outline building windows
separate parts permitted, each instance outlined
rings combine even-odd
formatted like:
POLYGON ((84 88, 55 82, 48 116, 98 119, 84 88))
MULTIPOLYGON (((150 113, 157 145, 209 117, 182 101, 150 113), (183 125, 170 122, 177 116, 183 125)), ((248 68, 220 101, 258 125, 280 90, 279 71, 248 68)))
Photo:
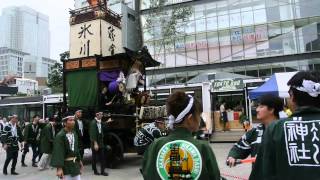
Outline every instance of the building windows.
POLYGON ((186 53, 187 61, 187 65, 196 65, 197 63, 197 54, 196 50, 195 35, 190 35, 192 36, 186 36, 186 53))
POLYGON ((227 61, 231 60, 231 47, 230 36, 230 32, 229 30, 225 30, 223 31, 219 31, 220 50, 221 56, 221 61, 227 61))
POLYGON ((230 14, 230 27, 240 27, 241 25, 241 14, 239 13, 233 13, 235 14, 230 14))
POLYGON ((221 15, 223 16, 218 16, 218 25, 219 29, 229 28, 229 15, 221 15))
POLYGON ((197 53, 198 60, 198 64, 207 64, 209 63, 208 58, 208 44, 206 36, 206 33, 201 33, 203 34, 197 34, 196 37, 197 53))
POLYGON ((253 13, 250 9, 250 11, 242 12, 241 15, 242 26, 246 26, 255 24, 254 23, 253 18, 253 13))
POLYGON ((254 23, 257 24, 262 24, 267 22, 267 18, 266 11, 265 9, 256 9, 258 10, 254 10, 254 23))
POLYGON ((232 51, 232 59, 234 60, 238 60, 243 59, 244 54, 243 51, 243 41, 242 30, 241 28, 231 29, 231 35, 232 51))
POLYGON ((196 32, 199 33, 207 31, 206 30, 206 20, 204 19, 200 19, 196 20, 196 32))
POLYGON ((207 18, 207 31, 216 31, 218 28, 218 21, 216 16, 212 17, 207 18))
POLYGON ((219 32, 211 32, 207 33, 208 44, 209 52, 209 61, 210 63, 214 63, 219 62, 220 58, 219 42, 218 33, 219 32))
MULTIPOLYGON (((161 28, 158 23, 156 27, 147 27, 150 29, 144 29, 144 40, 146 45, 151 48, 150 53, 156 57, 161 57, 160 61, 165 63, 167 67, 211 63, 216 63, 225 61, 246 59, 260 57, 298 53, 320 49, 320 46, 316 44, 318 37, 317 23, 320 22, 320 17, 310 17, 302 19, 293 19, 299 17, 303 17, 302 11, 308 11, 307 7, 300 7, 302 3, 306 6, 306 0, 292 1, 287 1, 284 3, 274 0, 224 0, 209 3, 197 2, 195 6, 188 2, 185 7, 190 7, 192 14, 183 21, 177 21, 176 31, 180 37, 177 36, 173 44, 167 44, 161 48, 158 44, 163 40, 163 32, 160 31, 166 28, 161 28), (167 50, 168 46, 175 51, 167 50), (299 12, 295 7, 299 5, 299 12), (313 26, 309 25, 313 22, 316 22, 313 26)), ((143 24, 146 24, 145 17, 154 15, 155 14, 146 12, 142 17, 143 24)), ((320 1, 314 0, 310 0, 310 4, 314 5, 320 3, 320 1)), ((167 19, 168 14, 163 17, 157 17, 157 22, 159 18, 167 19)), ((171 12, 169 5, 166 11, 171 12)), ((314 13, 311 9, 309 13, 314 13)))
POLYGON ((270 39, 274 37, 276 37, 280 35, 281 35, 281 27, 279 21, 278 23, 274 23, 268 24, 268 31, 269 37, 270 39))
POLYGON ((176 37, 175 42, 176 61, 176 66, 185 66, 187 64, 186 59, 185 45, 185 41, 183 36, 179 36, 181 37, 176 37))

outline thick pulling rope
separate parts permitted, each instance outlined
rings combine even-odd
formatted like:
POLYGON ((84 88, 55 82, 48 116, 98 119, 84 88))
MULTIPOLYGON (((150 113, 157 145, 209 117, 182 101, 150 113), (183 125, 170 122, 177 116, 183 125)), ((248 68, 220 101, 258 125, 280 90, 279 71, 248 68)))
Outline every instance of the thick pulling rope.
MULTIPOLYGON (((250 163, 254 163, 256 161, 256 157, 252 157, 252 158, 243 159, 243 160, 238 159, 236 160, 236 164, 250 163)), ((225 177, 229 177, 237 180, 248 180, 248 178, 241 177, 232 175, 225 173, 221 173, 221 175, 225 177)))
POLYGON ((256 157, 254 157, 250 158, 244 159, 239 162, 243 163, 255 163, 256 159, 256 157))

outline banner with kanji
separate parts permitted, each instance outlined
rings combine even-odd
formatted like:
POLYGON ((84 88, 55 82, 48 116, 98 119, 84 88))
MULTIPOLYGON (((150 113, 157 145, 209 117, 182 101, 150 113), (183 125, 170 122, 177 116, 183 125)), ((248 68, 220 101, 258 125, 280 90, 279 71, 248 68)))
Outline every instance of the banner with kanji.
POLYGON ((105 20, 98 19, 78 24, 72 25, 70 28, 70 59, 80 58, 85 57, 99 55, 105 56, 109 56, 120 53, 124 52, 122 42, 122 33, 121 29, 105 21, 105 20))
POLYGON ((286 145, 286 149, 288 158, 288 162, 290 166, 320 166, 320 155, 319 151, 320 145, 320 120, 302 121, 300 116, 300 118, 296 118, 292 121, 288 121, 284 123, 284 128, 286 145))

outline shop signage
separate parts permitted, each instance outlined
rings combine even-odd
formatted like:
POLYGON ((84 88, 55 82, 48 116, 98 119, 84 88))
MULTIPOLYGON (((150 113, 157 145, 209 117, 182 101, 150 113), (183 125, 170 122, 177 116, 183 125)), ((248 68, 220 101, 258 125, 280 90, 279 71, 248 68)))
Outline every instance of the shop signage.
POLYGON ((244 84, 242 79, 231 79, 229 80, 215 80, 212 84, 212 88, 214 92, 221 91, 229 91, 242 90, 244 88, 244 84))

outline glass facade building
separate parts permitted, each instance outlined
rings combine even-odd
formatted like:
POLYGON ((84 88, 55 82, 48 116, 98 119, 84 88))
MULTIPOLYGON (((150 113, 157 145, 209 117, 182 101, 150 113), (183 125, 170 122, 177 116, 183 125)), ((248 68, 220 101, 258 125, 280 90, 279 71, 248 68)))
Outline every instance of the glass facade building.
MULTIPOLYGON (((232 66, 232 62, 236 62, 255 59, 295 55, 316 52, 320 50, 320 41, 319 37, 320 29, 320 0, 226 0, 210 1, 206 0, 196 1, 174 0, 165 2, 159 11, 158 5, 155 1, 147 0, 142 0, 140 5, 141 9, 141 19, 143 31, 143 39, 145 44, 155 59, 162 63, 161 68, 170 68, 188 66, 213 64, 230 63, 232 67, 219 69, 215 69, 216 72, 225 72, 247 76, 248 78, 261 77, 267 77, 276 72, 319 69, 319 59, 310 59, 272 63, 267 62, 248 66, 232 66), (163 21, 174 21, 173 29, 176 33, 167 36, 168 27, 160 27, 165 24, 163 21), (187 9, 188 16, 177 16, 177 10, 187 9)), ((150 82, 161 84, 179 83, 183 83, 202 73, 209 73, 214 71, 209 69, 202 72, 178 72, 171 74, 159 74, 152 76, 150 82), (180 76, 185 80, 179 81, 180 76)))
POLYGON ((24 6, 17 7, 13 6, 13 7, 4 8, 0 19, 1 26, 0 31, 1 34, 0 39, 0 47, 6 47, 31 54, 31 55, 39 57, 50 57, 50 40, 49 21, 49 17, 34 10, 28 7, 24 6))

